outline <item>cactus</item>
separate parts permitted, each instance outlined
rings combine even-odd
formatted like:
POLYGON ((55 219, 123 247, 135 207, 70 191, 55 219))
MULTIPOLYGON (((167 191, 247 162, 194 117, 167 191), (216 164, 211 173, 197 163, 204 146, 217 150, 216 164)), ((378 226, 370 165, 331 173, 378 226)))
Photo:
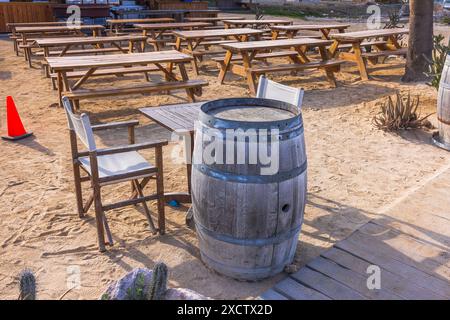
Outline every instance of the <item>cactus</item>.
POLYGON ((148 300, 163 300, 167 289, 167 282, 168 270, 167 266, 163 263, 157 263, 154 268, 152 277, 151 281, 149 285, 149 290, 147 296, 148 300))
POLYGON ((34 275, 32 271, 27 269, 24 269, 20 274, 20 289, 19 300, 36 300, 36 280, 34 275))
POLYGON ((128 288, 126 298, 128 300, 146 300, 145 287, 146 287, 145 278, 144 274, 140 273, 139 273, 136 278, 134 282, 132 287, 128 288))

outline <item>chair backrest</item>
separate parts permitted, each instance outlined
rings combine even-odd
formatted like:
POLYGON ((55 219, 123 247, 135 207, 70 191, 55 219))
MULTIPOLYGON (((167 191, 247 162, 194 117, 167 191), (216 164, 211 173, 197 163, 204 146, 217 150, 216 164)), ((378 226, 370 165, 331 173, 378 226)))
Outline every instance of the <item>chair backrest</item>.
POLYGON ((295 105, 300 109, 301 108, 304 94, 304 90, 291 87, 277 83, 268 79, 262 75, 259 80, 258 88, 256 96, 258 98, 264 98, 278 100, 289 103, 295 105))
POLYGON ((76 135, 81 141, 88 149, 90 151, 96 151, 96 146, 94 136, 91 126, 90 121, 88 116, 84 113, 79 116, 73 113, 73 109, 71 103, 67 97, 62 97, 62 103, 65 110, 68 122, 69 128, 71 131, 75 132, 76 135))

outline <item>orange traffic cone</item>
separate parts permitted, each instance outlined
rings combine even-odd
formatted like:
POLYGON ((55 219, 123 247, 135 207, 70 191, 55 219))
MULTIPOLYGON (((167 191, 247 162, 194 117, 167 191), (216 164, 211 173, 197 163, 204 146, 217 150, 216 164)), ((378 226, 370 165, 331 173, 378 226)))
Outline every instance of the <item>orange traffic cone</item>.
POLYGON ((7 96, 6 102, 7 104, 7 118, 8 136, 2 136, 2 139, 9 140, 17 140, 22 139, 29 136, 33 134, 32 132, 26 132, 16 108, 15 104, 11 96, 7 96))

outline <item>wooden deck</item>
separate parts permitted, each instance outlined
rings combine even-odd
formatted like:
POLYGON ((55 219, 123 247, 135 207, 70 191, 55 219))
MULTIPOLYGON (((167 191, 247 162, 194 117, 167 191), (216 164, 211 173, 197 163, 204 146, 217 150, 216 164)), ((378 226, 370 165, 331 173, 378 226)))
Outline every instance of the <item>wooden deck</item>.
POLYGON ((292 274, 261 295, 261 299, 291 300, 296 299, 335 299, 339 300, 354 299, 450 299, 450 229, 448 225, 450 214, 443 209, 450 203, 448 195, 445 191, 449 188, 450 168, 439 177, 411 194, 375 219, 365 224, 345 239, 338 242, 332 247, 310 262, 297 272, 292 274), (380 289, 369 290, 367 286, 368 277, 372 274, 367 272, 368 267, 373 265, 379 266, 381 278, 380 289), (429 204, 432 195, 434 204, 429 204))

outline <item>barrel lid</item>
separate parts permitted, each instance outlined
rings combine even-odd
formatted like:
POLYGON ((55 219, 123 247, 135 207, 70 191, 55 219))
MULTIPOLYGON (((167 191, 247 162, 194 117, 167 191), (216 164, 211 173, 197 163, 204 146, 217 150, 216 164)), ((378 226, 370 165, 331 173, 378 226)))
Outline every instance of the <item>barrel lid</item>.
POLYGON ((205 103, 200 107, 199 120, 203 123, 211 127, 219 129, 245 129, 249 128, 268 129, 277 128, 281 130, 297 127, 302 125, 301 111, 298 107, 282 101, 262 98, 228 98, 224 99, 213 100, 205 103), (276 109, 273 113, 273 119, 268 120, 262 115, 258 116, 258 112, 264 108, 269 108, 276 109), (240 112, 233 112, 233 108, 239 111, 244 110, 249 110, 247 118, 244 111, 240 112), (233 119, 232 115, 239 115, 241 119, 233 119), (286 111, 285 113, 279 111, 286 111))

